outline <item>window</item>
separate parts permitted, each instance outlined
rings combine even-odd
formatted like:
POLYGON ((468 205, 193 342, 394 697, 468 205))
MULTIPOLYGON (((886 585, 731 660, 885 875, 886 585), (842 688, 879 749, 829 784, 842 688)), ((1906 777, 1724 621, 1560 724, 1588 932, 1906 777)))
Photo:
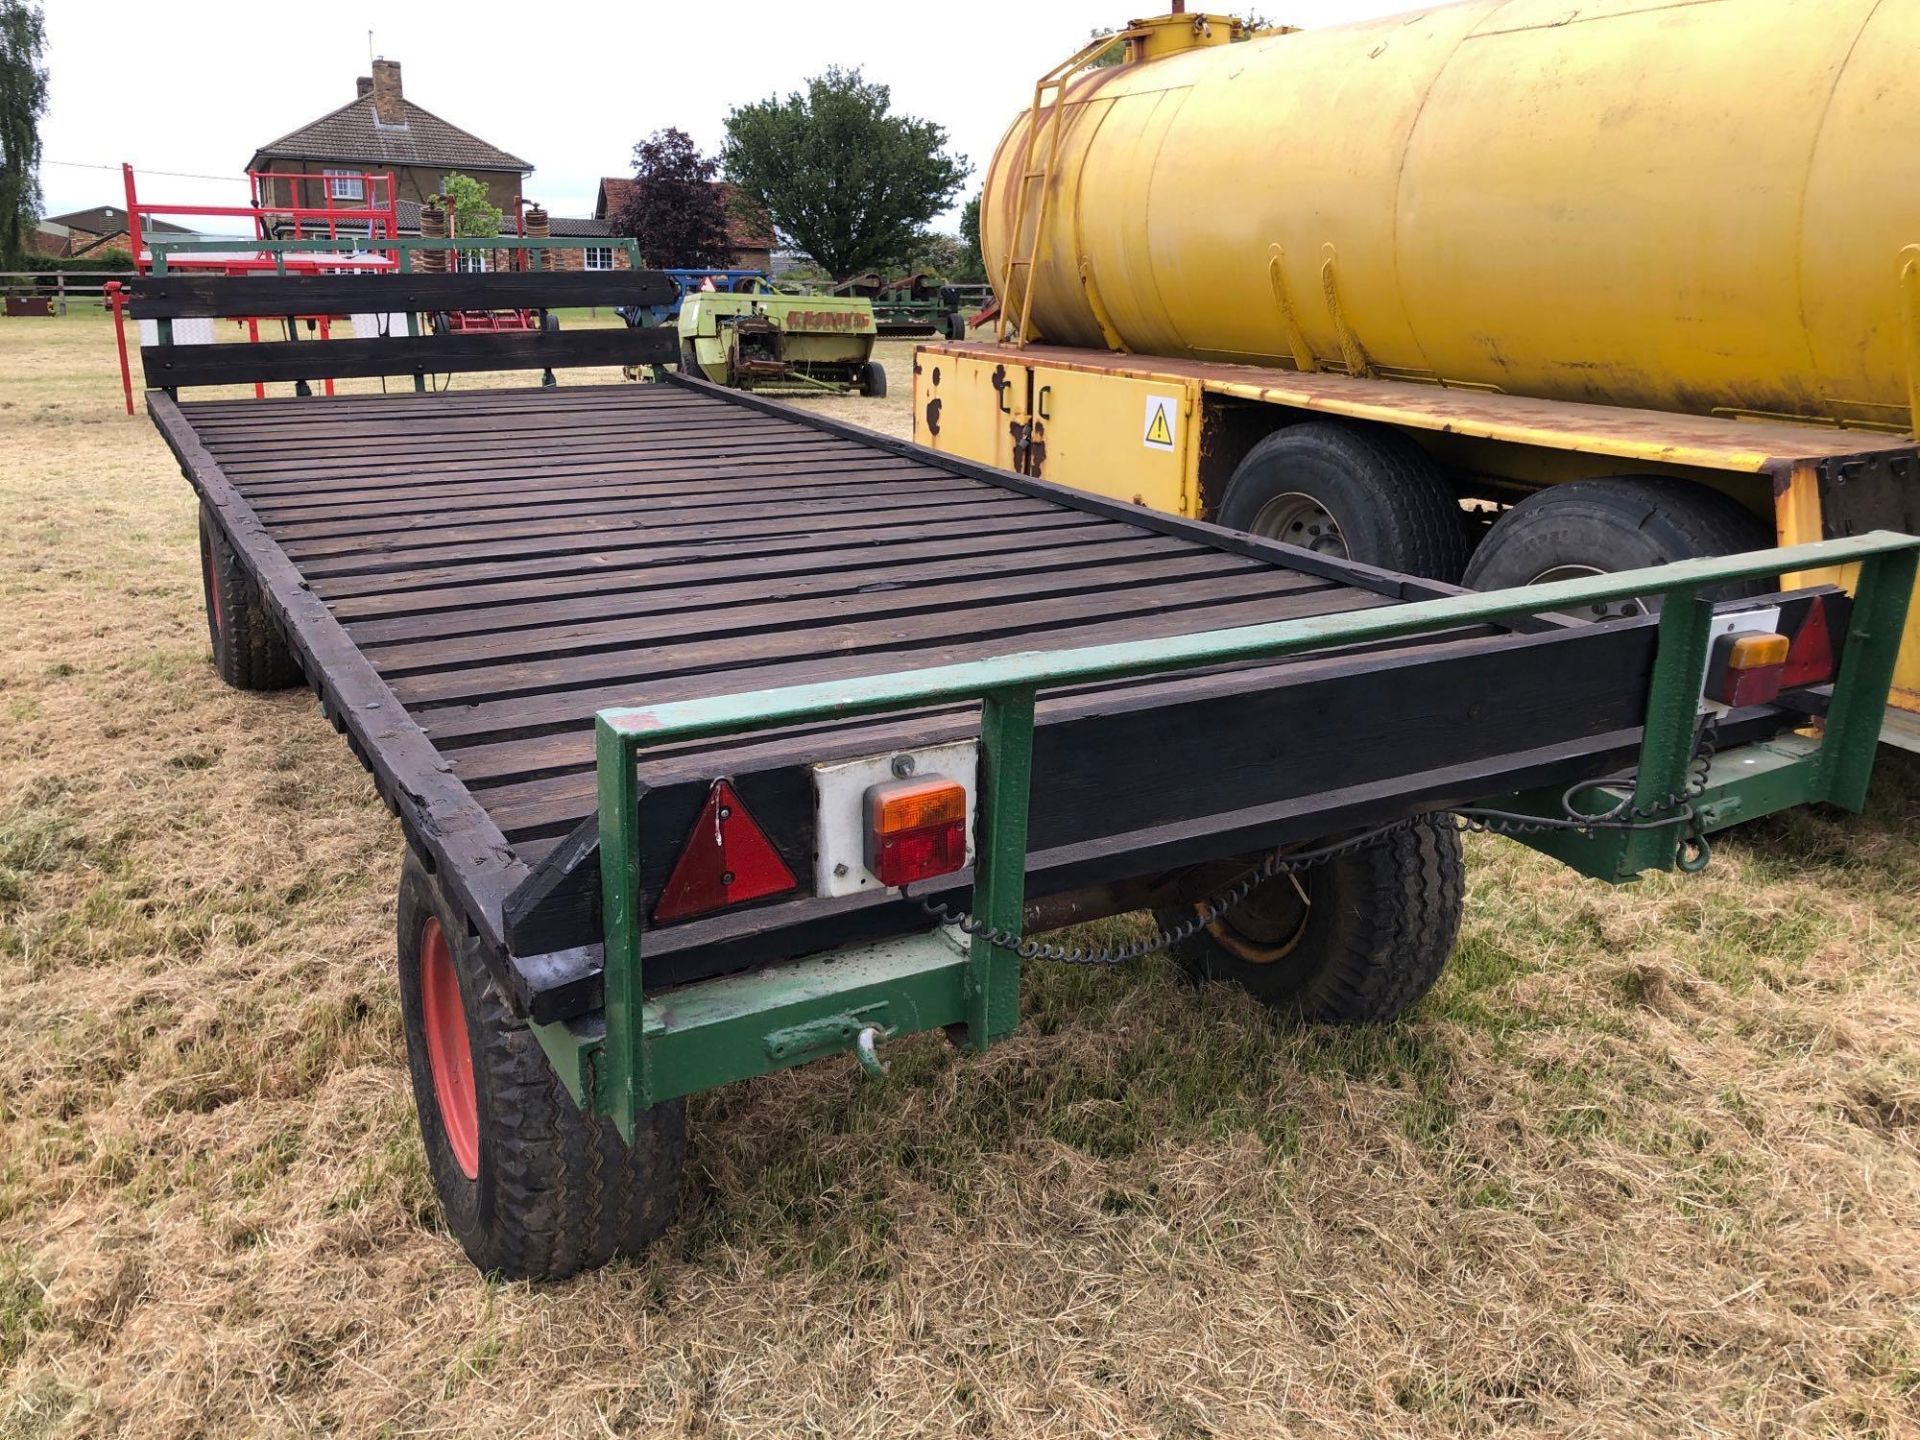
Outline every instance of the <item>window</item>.
POLYGON ((488 269, 488 256, 486 250, 462 249, 454 252, 456 261, 456 271, 463 273, 486 273, 488 269))
POLYGON ((364 178, 359 172, 333 169, 327 169, 323 172, 327 178, 327 190, 330 198, 334 200, 362 201, 365 197, 364 178))
POLYGON ((588 271, 611 271, 614 267, 612 247, 591 247, 584 248, 584 261, 583 268, 588 271))

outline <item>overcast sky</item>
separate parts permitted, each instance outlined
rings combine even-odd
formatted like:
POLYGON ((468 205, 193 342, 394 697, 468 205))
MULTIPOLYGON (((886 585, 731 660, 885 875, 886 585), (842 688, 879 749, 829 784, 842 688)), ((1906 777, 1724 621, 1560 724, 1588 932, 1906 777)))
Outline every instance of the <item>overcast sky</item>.
MULTIPOLYGON (((678 125, 709 151, 717 149, 729 107, 790 91, 829 65, 857 66, 891 87, 895 109, 938 122, 974 166, 969 195, 1007 123, 1029 100, 1034 79, 1083 44, 1094 26, 1120 26, 1131 14, 1163 8, 1165 0, 974 0, 960 5, 629 1, 613 4, 527 0, 169 0, 45 0, 50 88, 41 177, 49 215, 123 200, 118 164, 129 160, 142 176, 141 200, 244 204, 243 167, 255 148, 350 101, 373 52, 401 62, 407 98, 533 164, 526 194, 559 215, 589 215, 599 176, 631 173, 631 146, 654 129, 678 125), (162 171, 233 180, 170 177, 162 171)), ((1320 25, 1423 7, 1413 0, 1272 0, 1258 10, 1277 23, 1320 25)))

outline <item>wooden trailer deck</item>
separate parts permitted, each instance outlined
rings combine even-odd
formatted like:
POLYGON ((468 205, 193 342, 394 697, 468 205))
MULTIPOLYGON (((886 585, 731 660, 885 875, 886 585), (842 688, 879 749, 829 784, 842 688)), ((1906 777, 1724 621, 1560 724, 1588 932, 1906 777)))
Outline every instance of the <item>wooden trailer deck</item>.
MULTIPOLYGON (((598 710, 917 668, 1028 650, 1145 639, 1393 604, 1455 592, 957 461, 769 402, 679 379, 661 384, 183 403, 151 391, 151 414, 275 611, 331 717, 347 732, 419 848, 437 859, 523 1002, 552 1015, 589 1004, 597 982, 593 716, 598 710)), ((1530 619, 1283 662, 1057 692, 1043 701, 1036 744, 1031 894, 1057 893, 1414 808, 1597 771, 1637 746, 1654 628, 1530 619)), ((643 767, 657 884, 716 776, 757 776, 750 808, 803 870, 810 845, 807 765, 973 733, 978 712, 950 706, 904 718, 850 722, 666 749, 643 767)), ((925 922, 895 897, 826 901, 804 895, 665 928, 649 940, 649 978, 670 981, 843 941, 849 924, 879 932, 925 922)))

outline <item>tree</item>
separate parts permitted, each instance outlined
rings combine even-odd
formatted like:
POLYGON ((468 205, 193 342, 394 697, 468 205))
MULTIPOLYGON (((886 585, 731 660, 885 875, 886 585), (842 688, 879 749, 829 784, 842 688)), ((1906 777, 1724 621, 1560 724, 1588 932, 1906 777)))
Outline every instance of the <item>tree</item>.
POLYGON ((807 90, 737 108, 727 115, 723 157, 727 176, 768 212, 781 236, 840 278, 895 263, 910 252, 929 220, 950 205, 970 168, 965 157, 946 153, 947 131, 932 122, 892 113, 889 88, 865 81, 860 71, 831 68, 806 82, 807 90))
POLYGON ((18 265, 26 250, 26 239, 37 225, 42 202, 37 172, 41 153, 38 122, 47 107, 47 70, 39 63, 45 41, 42 15, 38 7, 21 0, 0 0, 0 258, 9 268, 18 265))
POLYGON ((963 209, 960 221, 960 235, 965 253, 960 271, 953 278, 960 283, 982 283, 988 279, 981 235, 981 216, 982 194, 976 192, 963 209))
POLYGON ((635 183, 609 219, 614 231, 637 238, 644 263, 651 268, 727 267, 732 258, 726 202, 721 186, 717 184, 718 162, 703 155, 689 135, 677 128, 660 129, 634 147, 635 183))
POLYGON ((490 202, 488 185, 458 172, 443 176, 441 191, 446 200, 451 222, 450 233, 455 236, 492 237, 501 234, 502 208, 490 202))

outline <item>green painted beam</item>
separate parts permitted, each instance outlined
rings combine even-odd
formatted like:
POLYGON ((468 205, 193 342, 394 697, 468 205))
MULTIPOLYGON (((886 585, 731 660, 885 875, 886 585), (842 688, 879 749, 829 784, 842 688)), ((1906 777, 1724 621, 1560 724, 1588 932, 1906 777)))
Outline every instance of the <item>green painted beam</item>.
POLYGON ((599 724, 646 744, 746 733, 811 719, 842 718, 979 697, 989 692, 1139 677, 1225 662, 1276 658, 1319 648, 1401 637, 1764 576, 1852 563, 1878 556, 1920 551, 1920 539, 1879 531, 1861 537, 1819 542, 1732 557, 1715 557, 1601 576, 1153 640, 1040 652, 1021 652, 994 659, 832 682, 599 712, 599 724))
POLYGON ((967 1019, 968 955, 945 931, 936 931, 680 987, 645 1005, 645 1022, 652 1086, 641 1099, 649 1105, 853 1049, 860 1029, 871 1026, 888 1038, 961 1024, 967 1019))

